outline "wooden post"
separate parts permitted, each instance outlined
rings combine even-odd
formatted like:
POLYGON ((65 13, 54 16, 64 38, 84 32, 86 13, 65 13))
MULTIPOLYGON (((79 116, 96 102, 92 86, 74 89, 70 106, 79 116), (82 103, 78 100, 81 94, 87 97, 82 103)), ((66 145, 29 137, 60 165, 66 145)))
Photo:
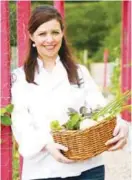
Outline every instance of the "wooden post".
POLYGON ((64 19, 64 0, 54 0, 54 6, 59 12, 64 19))
MULTIPOLYGON (((125 92, 127 90, 131 90, 131 76, 132 64, 131 59, 132 61, 131 52, 131 45, 132 41, 131 30, 131 15, 132 1, 126 1, 124 0, 122 3, 122 54, 121 71, 121 78, 122 88, 122 92, 125 92)), ((127 111, 123 112, 125 113, 122 113, 123 118, 128 121, 131 121, 131 113, 127 111)), ((131 98, 128 102, 129 105, 131 102, 131 98)))
MULTIPOLYGON (((18 1, 17 2, 17 39, 18 55, 18 66, 22 66, 23 64, 26 52, 26 49, 28 41, 28 34, 27 27, 30 16, 31 1, 30 0, 26 1, 20 1, 22 0, 18 1)), ((21 157, 20 157, 20 176, 22 171, 23 158, 21 157)))
POLYGON ((108 49, 105 49, 104 54, 104 82, 103 87, 105 91, 107 87, 107 80, 108 68, 107 70, 108 62, 108 49))
POLYGON ((18 0, 17 3, 17 39, 18 55, 18 66, 24 65, 23 64, 24 60, 26 51, 28 36, 28 34, 27 27, 30 15, 30 10, 31 4, 30 0, 26 1, 24 1, 18 0))
MULTIPOLYGON (((1 21, 0 19, 1 27, 2 27, 1 30, 1 86, 2 84, 1 91, 1 106, 3 107, 10 103, 10 61, 10 39, 9 20, 9 2, 7 1, 0 1, 1 9, 1 21)), ((12 139, 11 128, 6 126, 1 126, 1 179, 4 180, 12 180, 12 139)))

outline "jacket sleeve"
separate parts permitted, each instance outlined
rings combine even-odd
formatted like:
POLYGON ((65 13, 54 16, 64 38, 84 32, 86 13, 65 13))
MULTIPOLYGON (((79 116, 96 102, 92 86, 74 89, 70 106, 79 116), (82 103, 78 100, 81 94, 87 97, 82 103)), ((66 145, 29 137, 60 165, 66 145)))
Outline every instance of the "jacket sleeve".
POLYGON ((12 80, 11 95, 12 96, 11 101, 14 106, 14 108, 12 114, 12 128, 13 134, 19 146, 19 151, 22 156, 26 158, 31 158, 36 155, 44 148, 47 143, 53 141, 52 137, 48 131, 48 130, 41 128, 36 128, 34 122, 32 121, 32 117, 28 109, 28 107, 26 89, 25 87, 27 82, 24 80, 23 75, 18 69, 12 72, 13 82, 12 80))
POLYGON ((87 105, 94 109, 99 105, 101 106, 105 106, 106 104, 106 100, 99 89, 99 88, 94 81, 86 67, 82 65, 80 65, 80 69, 82 74, 82 80, 84 84, 85 94, 85 99, 86 105, 87 105))

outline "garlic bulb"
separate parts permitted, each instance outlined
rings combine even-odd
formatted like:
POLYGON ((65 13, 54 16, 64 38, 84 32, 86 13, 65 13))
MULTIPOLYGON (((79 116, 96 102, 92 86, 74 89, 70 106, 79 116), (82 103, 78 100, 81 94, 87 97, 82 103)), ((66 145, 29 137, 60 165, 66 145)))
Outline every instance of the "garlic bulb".
POLYGON ((83 120, 80 124, 80 129, 83 130, 87 128, 91 127, 97 124, 97 122, 91 119, 87 119, 83 120))

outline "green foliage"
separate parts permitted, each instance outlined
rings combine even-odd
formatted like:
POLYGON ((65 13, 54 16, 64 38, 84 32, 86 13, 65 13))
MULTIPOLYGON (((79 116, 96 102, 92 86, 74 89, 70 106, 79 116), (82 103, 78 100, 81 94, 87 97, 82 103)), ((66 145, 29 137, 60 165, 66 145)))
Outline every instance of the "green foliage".
POLYGON ((51 129, 51 130, 55 131, 53 130, 60 130, 64 129, 69 130, 78 130, 80 127, 80 123, 85 119, 91 117, 93 112, 98 112, 100 110, 99 106, 96 110, 88 112, 88 108, 84 106, 80 107, 79 112, 78 113, 75 109, 71 108, 68 108, 68 112, 67 112, 69 116, 69 117, 68 121, 63 125, 61 127, 58 120, 56 120, 52 121, 50 125, 51 129))
POLYGON ((67 4, 66 9, 66 16, 67 34, 69 38, 69 39, 74 47, 79 50, 88 49, 90 54, 97 50, 100 44, 100 40, 104 37, 108 29, 105 22, 105 14, 103 9, 101 9, 101 4, 99 3, 94 3, 86 2, 78 4, 80 3, 74 4, 76 3, 71 4, 67 4), (74 8, 77 11, 73 11, 74 8))
POLYGON ((121 90, 121 86, 120 75, 121 71, 120 64, 120 60, 117 58, 114 64, 113 72, 111 78, 111 86, 109 87, 110 93, 111 93, 116 96, 118 95, 118 94, 121 90))
POLYGON ((1 124, 5 125, 6 126, 10 126, 11 125, 11 121, 10 117, 5 115, 6 116, 1 116, 1 124))
POLYGON ((121 20, 121 7, 122 9, 121 5, 121 1, 104 1, 106 2, 101 2, 102 8, 104 9, 106 16, 107 21, 106 19, 107 26, 111 29, 110 30, 116 26, 116 24, 118 24, 121 20))
MULTIPOLYGON (((100 52, 100 56, 93 60, 98 61, 102 60, 103 52, 106 47, 107 42, 103 43, 104 39, 109 36, 110 32, 115 28, 116 25, 120 23, 121 19, 120 15, 121 11, 120 12, 121 7, 120 2, 99 2, 91 3, 93 2, 74 3, 68 3, 70 2, 66 3, 66 18, 67 32, 69 39, 74 47, 79 50, 88 49, 89 55, 89 57, 92 57, 102 46, 102 52, 100 52), (72 10, 75 9, 75 11, 72 10)), ((118 35, 115 36, 118 40, 120 37, 120 31, 119 27, 116 31, 118 35)), ((112 38, 111 40, 113 44, 119 45, 116 43, 114 43, 116 38, 112 38)))
POLYGON ((60 124, 58 120, 55 120, 50 123, 51 130, 62 130, 64 128, 68 130, 72 130, 79 129, 80 122, 83 120, 82 114, 79 114, 76 110, 72 108, 68 108, 68 112, 67 112, 69 116, 69 119, 64 125, 60 126, 60 124))
POLYGON ((5 107, 0 109, 0 110, 1 124, 6 126, 10 126, 11 124, 11 120, 10 115, 12 111, 14 106, 11 104, 9 104, 5 107))
POLYGON ((121 27, 121 23, 117 23, 119 24, 115 25, 115 27, 111 29, 108 35, 106 36, 99 49, 95 55, 94 54, 93 59, 94 61, 98 61, 102 60, 103 62, 103 57, 104 49, 106 49, 107 48, 109 52, 109 54, 108 61, 111 62, 115 61, 115 59, 120 57, 120 53, 121 49, 120 44, 120 35, 121 27))
POLYGON ((9 2, 10 16, 10 42, 11 46, 16 46, 17 44, 17 37, 16 22, 16 2, 11 1, 9 2))
POLYGON ((115 116, 128 108, 129 110, 131 107, 131 105, 124 105, 129 98, 131 97, 131 93, 130 91, 126 91, 126 92, 118 94, 118 95, 113 101, 109 103, 98 112, 94 113, 93 112, 92 119, 97 120, 98 120, 99 117, 108 115, 107 119, 108 118, 110 118, 115 117, 115 116))
POLYGON ((58 120, 54 120, 50 123, 50 127, 52 131, 58 130, 62 130, 62 128, 58 120))
POLYGON ((66 129, 70 130, 74 130, 79 129, 80 122, 81 122, 83 118, 82 117, 79 113, 72 113, 71 112, 70 117, 65 126, 66 128, 66 129))

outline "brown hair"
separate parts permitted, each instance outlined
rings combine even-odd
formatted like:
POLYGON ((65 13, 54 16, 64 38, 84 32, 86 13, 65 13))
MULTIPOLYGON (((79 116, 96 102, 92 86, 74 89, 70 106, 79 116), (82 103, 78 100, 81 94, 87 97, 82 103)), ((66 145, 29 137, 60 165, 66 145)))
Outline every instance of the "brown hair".
MULTIPOLYGON (((64 28, 63 21, 61 16, 57 10, 52 6, 40 6, 42 7, 37 7, 33 12, 31 17, 30 18, 28 26, 28 30, 30 34, 33 34, 41 24, 42 24, 53 19, 56 19, 60 24, 62 31, 64 28)), ((68 76, 69 82, 73 84, 78 84, 79 86, 79 80, 77 70, 77 66, 75 62, 74 62, 70 51, 66 41, 66 39, 63 35, 62 43, 61 47, 58 53, 60 57, 60 59, 64 66, 67 72, 68 76)), ((28 50, 25 63, 24 64, 24 69, 26 77, 27 82, 36 84, 34 81, 35 72, 38 68, 37 60, 37 56, 38 56, 36 48, 35 48, 32 46, 33 42, 30 38, 29 40, 29 43, 28 50)))

